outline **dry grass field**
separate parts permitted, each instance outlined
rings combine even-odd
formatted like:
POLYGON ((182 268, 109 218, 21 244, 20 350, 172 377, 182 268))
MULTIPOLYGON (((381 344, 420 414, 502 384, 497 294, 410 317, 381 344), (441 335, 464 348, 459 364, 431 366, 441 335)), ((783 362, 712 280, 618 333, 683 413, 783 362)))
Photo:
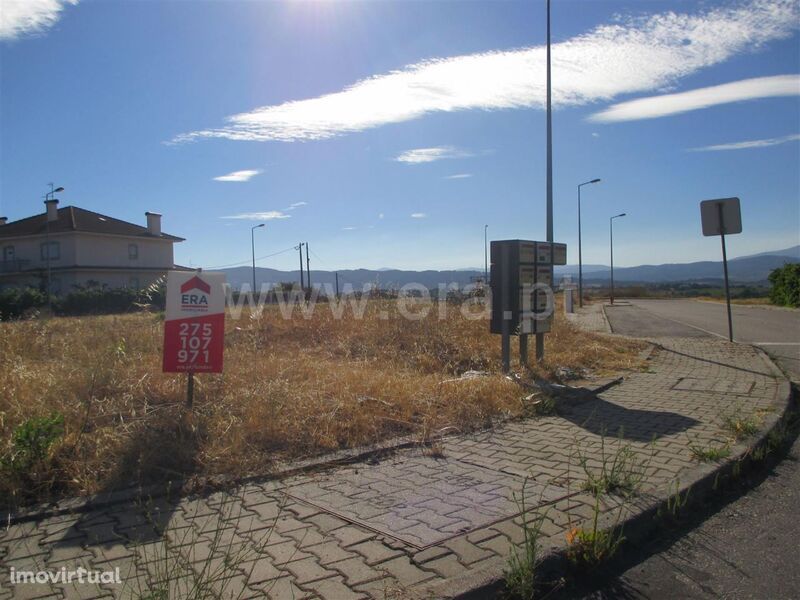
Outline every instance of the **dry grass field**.
MULTIPOLYGON (((283 320, 275 306, 268 306, 262 315, 227 320, 224 375, 197 375, 194 411, 184 411, 186 376, 161 373, 162 316, 152 313, 76 318, 33 319, 0 324, 0 435, 2 439, 0 503, 10 505, 68 495, 87 494, 136 484, 223 474, 234 476, 268 472, 277 461, 370 443, 403 433, 427 437, 489 426, 493 418, 522 413, 529 390, 500 373, 499 337, 489 334, 487 321, 466 319, 455 306, 450 306, 443 321, 435 308, 421 321, 400 318, 390 301, 371 300, 361 321, 348 312, 342 320, 334 319, 326 303, 318 305, 312 317, 283 320), (63 414, 63 431, 49 448, 19 469, 19 445, 31 444, 31 432, 20 438, 26 420, 63 414), (487 376, 458 379, 467 370, 487 371, 487 376)), ((547 361, 522 377, 556 378, 560 366, 599 374, 640 368, 637 343, 578 331, 558 314, 554 332, 547 336, 547 361)))

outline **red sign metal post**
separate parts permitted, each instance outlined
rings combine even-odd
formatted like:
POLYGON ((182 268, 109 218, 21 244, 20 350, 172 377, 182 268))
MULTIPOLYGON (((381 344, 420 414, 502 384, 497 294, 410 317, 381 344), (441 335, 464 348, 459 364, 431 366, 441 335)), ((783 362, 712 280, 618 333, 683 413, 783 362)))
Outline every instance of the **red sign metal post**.
POLYGON ((168 273, 164 337, 163 372, 187 373, 187 403, 191 408, 193 397, 193 373, 218 373, 223 371, 225 292, 225 274, 172 271, 168 273))

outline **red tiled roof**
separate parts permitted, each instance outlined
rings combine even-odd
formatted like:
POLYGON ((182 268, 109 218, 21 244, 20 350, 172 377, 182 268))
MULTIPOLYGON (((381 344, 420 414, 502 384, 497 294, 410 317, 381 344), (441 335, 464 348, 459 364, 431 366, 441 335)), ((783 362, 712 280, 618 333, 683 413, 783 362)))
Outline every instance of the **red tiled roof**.
MULTIPOLYGON (((126 236, 131 237, 145 237, 169 240, 177 243, 185 239, 164 233, 159 236, 152 236, 146 227, 124 221, 77 207, 67 206, 58 210, 58 220, 50 222, 49 229, 51 233, 70 232, 74 231, 126 236)), ((45 234, 47 229, 46 212, 34 216, 0 225, 0 238, 45 234)))

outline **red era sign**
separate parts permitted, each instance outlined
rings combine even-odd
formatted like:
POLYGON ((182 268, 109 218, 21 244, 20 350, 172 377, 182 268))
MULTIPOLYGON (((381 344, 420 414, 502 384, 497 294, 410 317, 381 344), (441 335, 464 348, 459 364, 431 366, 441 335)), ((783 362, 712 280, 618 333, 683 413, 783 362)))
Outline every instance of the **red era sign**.
POLYGON ((163 364, 163 372, 189 372, 194 373, 223 372, 225 287, 225 274, 170 271, 168 275, 163 364))

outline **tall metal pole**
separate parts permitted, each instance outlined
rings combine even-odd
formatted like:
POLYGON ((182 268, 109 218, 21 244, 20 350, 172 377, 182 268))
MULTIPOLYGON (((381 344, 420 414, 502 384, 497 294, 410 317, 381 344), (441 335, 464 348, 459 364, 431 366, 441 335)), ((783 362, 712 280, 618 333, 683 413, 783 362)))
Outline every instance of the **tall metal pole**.
POLYGON ((338 299, 339 295, 339 279, 338 272, 335 272, 335 280, 336 296, 338 299))
POLYGON ((610 223, 610 304, 614 304, 614 281, 613 270, 614 266, 613 259, 613 221, 614 217, 611 217, 609 221, 610 223))
POLYGON ((306 275, 307 285, 310 292, 311 288, 310 265, 310 255, 309 246, 308 242, 305 243, 306 249, 306 275))
POLYGON ((252 294, 255 299, 256 287, 256 269, 254 241, 254 229, 264 227, 264 223, 251 227, 251 238, 252 260, 252 294))
MULTIPOLYGON (((546 95, 547 131, 546 186, 546 229, 547 241, 551 243, 551 273, 553 266, 553 254, 552 250, 553 236, 553 199, 552 194, 553 190, 552 173, 552 140, 551 69, 551 1, 547 0, 547 41, 546 64, 546 95)), ((536 357, 540 362, 544 357, 544 333, 536 333, 536 357)))
POLYGON ((609 219, 610 227, 610 250, 611 272, 610 302, 613 306, 614 300, 614 291, 613 260, 613 219, 620 218, 626 216, 626 213, 622 213, 617 215, 613 216, 609 219))
POLYGON ((602 181, 598 178, 585 182, 578 185, 578 233, 579 267, 579 280, 578 284, 579 296, 579 307, 583 307, 582 276, 582 270, 581 225, 581 186, 597 183, 602 181))
POLYGON ((723 216, 723 205, 720 201, 718 204, 719 217, 721 234, 721 242, 723 259, 725 291, 726 296, 727 312, 729 335, 729 341, 733 343, 732 319, 729 286, 728 270, 726 249, 725 236, 726 231, 723 216))
POLYGON ((581 188, 583 184, 578 184, 578 240, 579 262, 579 280, 578 284, 579 302, 579 307, 583 308, 582 272, 582 259, 581 236, 581 188))
POLYGON ((299 251, 300 261, 300 276, 301 290, 304 290, 304 279, 303 268, 304 270, 303 263, 303 255, 302 251, 303 243, 301 242, 298 247, 299 251))
POLYGON ((484 248, 485 260, 484 281, 484 285, 488 285, 488 223, 484 228, 484 248))

